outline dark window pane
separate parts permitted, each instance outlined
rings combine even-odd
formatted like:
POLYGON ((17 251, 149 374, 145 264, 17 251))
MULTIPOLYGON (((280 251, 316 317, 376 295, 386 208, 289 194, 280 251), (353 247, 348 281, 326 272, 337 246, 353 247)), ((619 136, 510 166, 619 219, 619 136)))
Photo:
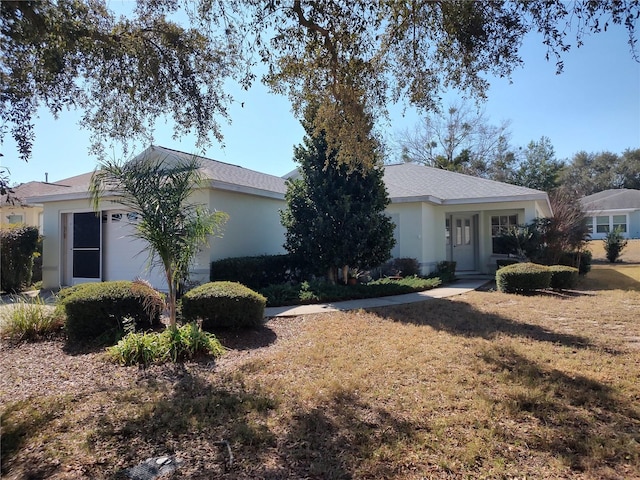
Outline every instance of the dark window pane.
POLYGON ((87 213, 74 213, 73 238, 73 248, 100 248, 100 232, 101 218, 91 211, 87 213))
POLYGON ((100 278, 100 254, 99 250, 77 250, 73 252, 73 277, 78 278, 100 278))

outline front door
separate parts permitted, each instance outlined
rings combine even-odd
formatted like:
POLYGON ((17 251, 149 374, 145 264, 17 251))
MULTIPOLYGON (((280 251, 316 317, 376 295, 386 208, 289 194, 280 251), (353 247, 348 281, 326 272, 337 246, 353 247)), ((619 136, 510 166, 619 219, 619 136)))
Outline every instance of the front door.
POLYGON ((456 262, 456 271, 471 271, 476 270, 475 253, 475 237, 474 220, 473 215, 469 214, 452 215, 452 230, 451 234, 452 256, 452 260, 456 262))
POLYGON ((65 236, 65 269, 63 280, 63 285, 74 285, 79 283, 100 281, 101 277, 101 217, 93 212, 66 214, 64 222, 65 236))

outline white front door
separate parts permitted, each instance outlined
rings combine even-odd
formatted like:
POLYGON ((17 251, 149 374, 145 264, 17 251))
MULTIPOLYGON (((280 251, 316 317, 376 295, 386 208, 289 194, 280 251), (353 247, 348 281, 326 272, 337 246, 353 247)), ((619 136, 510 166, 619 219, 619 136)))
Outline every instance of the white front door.
POLYGON ((476 270, 475 253, 475 241, 474 220, 473 215, 469 214, 452 215, 452 229, 451 234, 452 256, 452 260, 456 262, 456 271, 471 271, 476 270))

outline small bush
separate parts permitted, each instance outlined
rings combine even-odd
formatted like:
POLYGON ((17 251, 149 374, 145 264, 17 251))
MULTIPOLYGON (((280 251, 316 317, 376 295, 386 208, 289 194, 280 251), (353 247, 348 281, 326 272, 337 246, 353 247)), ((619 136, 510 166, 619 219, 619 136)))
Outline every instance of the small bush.
POLYGON ((14 304, 3 307, 2 318, 0 321, 0 336, 3 338, 13 342, 30 341, 46 338, 60 331, 63 325, 63 321, 62 317, 46 304, 42 298, 28 299, 30 300, 17 299, 14 304))
POLYGON ((107 348, 107 353, 112 360, 124 365, 149 365, 153 363, 162 363, 168 361, 176 362, 191 359, 199 355, 211 355, 216 357, 224 353, 224 348, 213 334, 203 332, 194 322, 177 328, 168 328, 161 333, 154 332, 150 333, 129 333, 118 342, 115 346, 107 348))
POLYGON ((607 260, 611 263, 615 263, 619 258, 623 250, 626 246, 628 242, 622 235, 622 231, 618 228, 608 233, 607 234, 603 241, 607 260))
POLYGON ((506 266, 507 266, 515 264, 520 263, 520 261, 516 259, 510 258, 505 258, 503 259, 498 259, 496 260, 497 270, 506 266))
POLYGON ((278 285, 273 285, 260 289, 259 293, 267 299, 267 305, 272 306, 293 305, 299 303, 299 296, 300 290, 299 285, 285 284, 280 284, 278 285))
POLYGON ((579 275, 585 275, 591 270, 592 256, 591 251, 587 250, 581 251, 565 252, 561 255, 557 263, 561 265, 574 267, 579 269, 579 275))
POLYGON ((1 226, 0 231, 0 259, 2 267, 0 270, 0 288, 7 292, 19 292, 31 285, 32 280, 34 256, 37 251, 39 237, 39 233, 37 227, 20 225, 1 226))
POLYGON ((159 325, 160 315, 164 306, 163 296, 155 290, 141 283, 128 281, 114 281, 112 282, 88 283, 79 285, 63 290, 59 294, 59 303, 66 316, 65 327, 70 340, 93 340, 103 335, 113 333, 117 335, 124 331, 125 319, 131 319, 139 330, 159 325))
POLYGON ((539 289, 545 289, 550 287, 552 274, 548 267, 541 265, 530 263, 518 263, 499 269, 496 273, 496 284, 499 291, 508 293, 533 291, 539 289))
POLYGON ((235 257, 218 260, 211 263, 210 278, 211 282, 220 281, 228 281, 240 283, 252 289, 260 289, 273 284, 282 284, 290 281, 295 268, 294 269, 290 255, 263 255, 259 256, 235 257))
POLYGON ((440 278, 442 282, 447 283, 451 282, 455 279, 456 261, 441 261, 437 263, 436 270, 433 276, 440 278))
POLYGON ((264 311, 266 298, 245 286, 235 282, 211 282, 195 288, 186 293, 182 299, 182 316, 187 321, 195 321, 201 318, 203 330, 209 331, 219 328, 248 328, 261 325, 264 318, 264 311))
POLYGON ((548 266, 551 273, 551 280, 550 284, 551 288, 562 290, 575 288, 578 282, 579 272, 577 268, 561 265, 548 266))

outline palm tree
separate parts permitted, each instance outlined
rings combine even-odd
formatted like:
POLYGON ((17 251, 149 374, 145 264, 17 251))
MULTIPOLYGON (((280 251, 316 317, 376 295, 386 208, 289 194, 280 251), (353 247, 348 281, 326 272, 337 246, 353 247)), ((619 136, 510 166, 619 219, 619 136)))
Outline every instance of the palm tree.
POLYGON ((169 311, 170 327, 176 327, 176 310, 178 289, 181 281, 187 279, 190 265, 200 248, 207 243, 209 236, 221 236, 221 231, 228 218, 228 214, 221 212, 211 212, 203 205, 191 203, 190 198, 194 191, 202 182, 198 159, 194 157, 188 160, 169 161, 145 156, 123 163, 108 160, 102 162, 93 173, 89 189, 94 210, 98 212, 101 198, 114 195, 118 203, 140 214, 140 221, 136 226, 135 236, 149 243, 150 248, 149 265, 160 265, 164 268, 168 289, 167 307, 169 311))

